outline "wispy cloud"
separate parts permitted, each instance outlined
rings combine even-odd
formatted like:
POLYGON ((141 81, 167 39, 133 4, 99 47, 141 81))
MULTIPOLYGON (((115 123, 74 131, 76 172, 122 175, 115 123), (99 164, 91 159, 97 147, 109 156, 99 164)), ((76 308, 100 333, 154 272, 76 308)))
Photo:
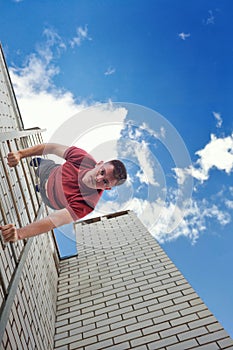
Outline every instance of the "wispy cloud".
POLYGON ((58 55, 58 56, 65 50, 67 46, 64 41, 58 33, 52 28, 45 28, 43 32, 43 37, 45 37, 45 43, 38 45, 37 44, 37 49, 40 54, 40 46, 41 48, 42 52, 42 56, 49 48, 51 50, 52 48, 55 49, 58 55))
POLYGON ((181 236, 184 236, 188 238, 194 243, 196 242, 200 235, 206 231, 209 220, 213 220, 217 222, 220 226, 225 226, 231 222, 231 218, 228 212, 221 210, 216 204, 212 204, 205 200, 197 200, 191 199, 189 205, 185 209, 181 208, 176 208, 177 214, 179 214, 179 210, 183 210, 183 218, 180 223, 174 231, 166 233, 165 229, 168 227, 169 221, 174 211, 173 204, 171 201, 164 209, 161 213, 161 215, 152 232, 155 236, 160 242, 171 241, 181 236))
POLYGON ((60 73, 59 67, 55 62, 66 49, 66 45, 62 39, 55 30, 46 28, 43 33, 44 40, 37 46, 35 52, 29 55, 26 59, 23 67, 10 67, 9 69, 14 88, 26 128, 37 126, 46 127, 48 131, 44 137, 47 138, 51 135, 54 129, 54 120, 56 120, 56 126, 63 122, 66 118, 76 113, 85 107, 84 104, 77 104, 73 95, 70 91, 66 91, 58 88, 54 85, 54 77, 60 73))
POLYGON ((141 181, 146 181, 144 182, 149 183, 152 185, 157 186, 158 184, 156 180, 154 169, 154 164, 152 155, 146 143, 144 142, 139 143, 135 145, 134 151, 137 158, 139 162, 140 168, 143 169, 143 176, 140 177, 141 181))
POLYGON ((215 18, 213 14, 213 12, 214 11, 210 10, 209 9, 207 18, 203 20, 204 24, 208 25, 216 23, 215 22, 215 18))
POLYGON ((186 33, 182 32, 178 34, 179 38, 183 40, 185 40, 191 36, 191 34, 190 33, 186 33))
POLYGON ((231 186, 228 188, 231 195, 233 196, 233 186, 231 186))
POLYGON ((143 170, 139 170, 136 174, 136 176, 139 180, 142 184, 143 183, 148 184, 148 179, 144 171, 143 170))
POLYGON ((111 67, 108 67, 106 71, 105 70, 104 75, 108 76, 114 74, 116 71, 116 69, 111 67))
POLYGON ((153 154, 150 150, 149 145, 146 139, 148 137, 148 133, 145 128, 145 124, 138 127, 134 125, 132 121, 129 121, 126 127, 124 140, 122 144, 119 148, 122 156, 128 159, 131 159, 134 163, 139 165, 139 167, 143 171, 137 172, 137 176, 141 183, 151 184, 153 186, 158 186, 158 182, 156 178, 156 173, 157 167, 156 160, 153 154))
POLYGON ((223 120, 222 119, 221 114, 217 112, 213 112, 213 115, 217 122, 216 126, 217 128, 221 128, 223 120))
POLYGON ((225 204, 227 208, 232 209, 233 209, 233 201, 228 199, 226 201, 225 199, 225 204))
POLYGON ((76 29, 76 36, 75 36, 70 40, 70 44, 73 49, 75 46, 79 46, 81 45, 83 41, 87 40, 91 41, 92 39, 93 38, 89 37, 87 24, 85 27, 81 27, 81 26, 76 29))
POLYGON ((164 126, 161 126, 159 130, 157 131, 151 129, 147 123, 143 122, 140 126, 140 130, 144 130, 151 135, 152 135, 157 139, 161 140, 165 139, 166 135, 166 130, 164 126))
POLYGON ((136 173, 136 175, 142 183, 150 184, 154 186, 158 186, 158 183, 155 176, 155 172, 156 170, 152 153, 150 151, 147 144, 144 141, 136 142, 125 141, 124 144, 125 149, 121 149, 121 153, 124 158, 130 159, 134 160, 135 164, 138 164, 141 170, 141 171, 136 173))
POLYGON ((201 200, 190 199, 189 204, 182 208, 177 206, 173 201, 174 194, 172 189, 170 195, 170 199, 165 203, 159 200, 151 202, 149 201, 134 197, 122 204, 116 202, 100 202, 96 210, 102 214, 108 212, 112 212, 122 210, 133 210, 142 222, 149 230, 152 236, 153 236, 161 243, 173 241, 180 237, 187 237, 194 245, 200 237, 206 231, 210 220, 216 222, 220 227, 224 227, 231 222, 231 217, 229 213, 220 208, 216 204, 212 204, 205 199, 201 200), (174 230, 170 230, 173 221, 176 220, 176 216, 178 221, 181 218, 180 222, 174 230))
POLYGON ((36 92, 45 90, 52 87, 53 85, 52 81, 53 77, 59 73, 59 68, 52 63, 54 58, 60 55, 62 50, 64 50, 66 47, 60 36, 52 29, 44 29, 43 36, 45 37, 45 41, 37 46, 36 52, 29 55, 26 59, 24 64, 22 68, 11 67, 10 72, 12 76, 15 89, 18 94, 17 96, 20 97, 27 94, 30 95, 32 91, 36 92))

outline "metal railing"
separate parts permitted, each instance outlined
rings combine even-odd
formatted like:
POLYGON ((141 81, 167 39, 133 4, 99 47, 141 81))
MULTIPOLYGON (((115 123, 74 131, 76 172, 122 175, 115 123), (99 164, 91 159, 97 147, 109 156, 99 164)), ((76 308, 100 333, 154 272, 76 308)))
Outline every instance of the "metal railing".
MULTIPOLYGON (((19 131, 0 132, 0 216, 0 225, 5 225, 9 223, 13 223, 19 227, 21 227, 36 220, 40 219, 47 209, 41 202, 40 198, 35 190, 35 169, 29 165, 30 159, 23 159, 17 167, 11 169, 7 164, 7 153, 42 143, 41 128, 32 129, 19 131)), ((0 336, 0 344, 4 334, 6 325, 8 321, 11 309, 24 266, 32 243, 32 239, 24 240, 6 244, 0 239, 0 336)), ((58 265, 57 261, 59 254, 55 243, 56 252, 54 257, 56 268, 58 265)))

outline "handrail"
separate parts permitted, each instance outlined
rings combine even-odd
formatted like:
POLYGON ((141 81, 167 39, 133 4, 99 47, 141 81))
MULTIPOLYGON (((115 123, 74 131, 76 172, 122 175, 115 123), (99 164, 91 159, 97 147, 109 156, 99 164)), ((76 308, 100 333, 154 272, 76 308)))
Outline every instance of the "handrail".
MULTIPOLYGON (((30 238, 24 241, 24 245, 22 248, 19 259, 17 259, 11 279, 7 287, 1 272, 0 274, 0 282, 3 289, 4 299, 0 307, 0 343, 1 345, 12 308, 22 274, 33 240, 33 238, 30 238)), ((15 145, 18 150, 19 142, 23 144, 28 142, 28 139, 35 138, 39 138, 40 143, 40 136, 42 132, 46 131, 46 129, 34 128, 29 129, 6 131, 0 130, 0 143, 6 142, 6 146, 10 152, 11 150, 11 142, 16 144, 15 145)), ((16 215, 19 225, 22 226, 21 218, 17 209, 17 205, 8 174, 5 164, 4 157, 0 150, 0 158, 6 178, 11 196, 16 210, 16 215)), ((34 220, 39 220, 42 216, 46 207, 43 203, 39 205, 39 209, 37 212, 32 200, 33 209, 35 217, 34 220)), ((55 244, 54 261, 58 272, 60 256, 56 242, 56 240, 53 233, 52 237, 55 244)), ((25 206, 27 205, 20 181, 19 175, 16 168, 16 174, 19 184, 19 186, 25 206)), ((7 220, 0 200, 0 213, 2 213, 4 223, 6 224, 7 220)), ((26 180, 27 185, 29 185, 25 171, 24 164, 22 164, 22 170, 26 180)), ((14 255, 14 244, 10 242, 10 247, 12 251, 14 255)), ((28 219, 31 223, 30 215, 26 207, 28 219)), ((32 175, 30 170, 30 175, 32 175)))
POLYGON ((14 139, 18 139, 29 136, 30 135, 39 134, 45 131, 46 131, 46 129, 34 128, 32 129, 16 130, 5 132, 1 132, 0 130, 0 142, 2 142, 14 139))

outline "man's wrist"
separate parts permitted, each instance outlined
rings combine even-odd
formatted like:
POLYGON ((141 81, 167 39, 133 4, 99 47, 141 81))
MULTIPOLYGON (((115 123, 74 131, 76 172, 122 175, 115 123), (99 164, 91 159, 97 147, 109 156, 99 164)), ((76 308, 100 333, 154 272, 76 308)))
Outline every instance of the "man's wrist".
POLYGON ((18 228, 17 230, 17 234, 18 240, 22 240, 23 239, 27 237, 24 237, 24 229, 22 228, 18 228))
POLYGON ((19 157, 19 159, 20 161, 23 157, 23 151, 22 150, 18 150, 17 152, 19 157))

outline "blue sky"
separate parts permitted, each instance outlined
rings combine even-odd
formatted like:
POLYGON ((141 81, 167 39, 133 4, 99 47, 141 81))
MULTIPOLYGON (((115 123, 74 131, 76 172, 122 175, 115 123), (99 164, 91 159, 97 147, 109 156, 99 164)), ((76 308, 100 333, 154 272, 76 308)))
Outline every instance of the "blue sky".
MULTIPOLYGON (((168 254, 229 333, 233 336, 233 291, 232 274, 233 256, 232 252, 233 238, 232 234, 233 188, 232 176, 233 164, 233 120, 232 116, 233 46, 232 42, 233 26, 232 20, 233 4, 231 0, 211 0, 201 1, 169 0, 143 1, 131 0, 123 1, 103 0, 81 1, 77 0, 61 1, 0 0, 1 11, 0 26, 0 38, 10 71, 19 105, 26 127, 40 126, 48 129, 48 141, 54 129, 61 128, 74 114, 99 103, 107 103, 109 107, 106 117, 101 109, 98 124, 110 116, 111 124, 118 123, 118 136, 107 130, 102 133, 111 135, 110 139, 103 139, 117 155, 127 159, 130 172, 128 187, 130 195, 126 199, 120 191, 106 194, 98 209, 103 213, 128 207, 135 210, 168 254), (174 208, 178 209, 182 216, 180 223, 172 232, 165 232, 168 226, 167 217, 174 215, 174 208), (185 196, 178 200, 176 189, 181 189, 185 196), (191 182, 193 191, 189 193, 191 182)), ((63 240, 64 254, 73 250, 74 242, 70 239, 63 240)), ((98 157, 99 151, 88 145, 98 157)))

